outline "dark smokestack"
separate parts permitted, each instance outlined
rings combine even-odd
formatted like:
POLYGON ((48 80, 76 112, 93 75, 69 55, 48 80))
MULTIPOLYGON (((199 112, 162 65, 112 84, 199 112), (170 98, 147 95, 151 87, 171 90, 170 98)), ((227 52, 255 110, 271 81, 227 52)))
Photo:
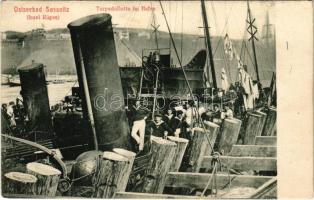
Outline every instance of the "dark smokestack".
POLYGON ((42 134, 38 133, 36 134, 37 139, 46 139, 51 138, 52 129, 51 114, 49 104, 48 94, 43 64, 36 63, 32 63, 31 65, 23 67, 18 69, 21 85, 21 94, 23 98, 23 102, 30 121, 28 128, 28 131, 43 132, 42 134))
POLYGON ((84 117, 91 120, 88 114, 92 115, 95 123, 95 130, 97 137, 99 149, 104 150, 112 149, 114 147, 120 147, 127 148, 129 143, 129 129, 124 108, 124 100, 122 91, 122 87, 117 59, 111 20, 111 15, 107 14, 98 14, 85 17, 72 22, 67 26, 70 30, 78 78, 81 90, 85 98, 84 107, 86 111, 84 117), (91 106, 91 112, 88 108, 88 102, 91 106), (88 86, 88 91, 84 86, 88 86))

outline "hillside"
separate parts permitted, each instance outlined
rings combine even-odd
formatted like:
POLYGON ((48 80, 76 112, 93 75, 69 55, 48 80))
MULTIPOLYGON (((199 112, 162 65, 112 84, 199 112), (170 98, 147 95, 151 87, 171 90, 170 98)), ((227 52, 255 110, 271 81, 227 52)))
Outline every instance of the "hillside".
MULTIPOLYGON (((54 74, 58 71, 59 74, 75 74, 75 66, 71 41, 70 39, 54 40, 50 40, 46 39, 40 35, 35 35, 30 32, 25 33, 11 32, 7 32, 7 38, 15 39, 14 37, 22 39, 18 42, 6 41, 2 41, 1 52, 1 73, 11 73, 13 66, 19 67, 27 65, 33 60, 46 64, 48 73, 54 74)), ((116 48, 119 66, 125 66, 134 63, 139 66, 141 62, 135 58, 134 53, 130 53, 130 49, 136 53, 141 58, 143 49, 149 49, 157 47, 151 30, 138 29, 114 28, 116 48), (121 42, 120 37, 122 32, 128 32, 128 38, 122 40, 128 45, 125 45, 121 42)), ((270 80, 273 71, 275 71, 275 42, 268 45, 263 44, 263 42, 257 42, 257 58, 259 65, 261 79, 270 80)), ((232 81, 236 81, 236 60, 229 61, 225 56, 223 48, 223 40, 219 37, 212 37, 212 48, 214 53, 214 57, 216 72, 216 76, 220 77, 221 70, 222 66, 226 69, 232 81)), ((182 47, 182 64, 188 63, 191 59, 200 49, 204 49, 204 39, 197 35, 193 35, 183 34, 182 47)), ((168 33, 164 32, 159 32, 158 37, 158 44, 159 48, 169 48, 170 41, 168 33)), ((181 34, 173 34, 173 35, 180 58, 181 56, 181 34)), ((52 30, 47 30, 45 34, 68 34, 68 29, 54 29, 52 30)), ((246 56, 245 63, 248 64, 250 73, 255 77, 255 72, 252 66, 252 62, 250 56, 246 56)), ((233 41, 234 47, 240 52, 242 41, 233 41)), ((178 63, 173 48, 171 53, 174 65, 178 63)), ((249 54, 252 55, 249 45, 248 47, 249 54)))

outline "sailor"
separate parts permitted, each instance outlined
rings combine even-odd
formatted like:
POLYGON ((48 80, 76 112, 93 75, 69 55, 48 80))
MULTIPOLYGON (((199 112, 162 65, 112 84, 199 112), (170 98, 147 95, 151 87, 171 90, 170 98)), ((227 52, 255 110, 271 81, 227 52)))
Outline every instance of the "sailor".
MULTIPOLYGON (((183 116, 181 125, 180 134, 180 138, 184 138, 188 140, 189 141, 188 144, 187 149, 190 149, 191 142, 190 142, 192 138, 192 133, 191 128, 188 124, 185 119, 185 116, 183 116)), ((180 170, 186 170, 189 165, 189 162, 190 152, 188 151, 184 154, 181 165, 180 170)))
POLYGON ((179 137, 181 130, 182 122, 183 112, 179 110, 179 111, 176 112, 176 116, 171 120, 170 121, 169 125, 172 131, 173 136, 178 137, 179 137))
POLYGON ((236 93, 238 98, 235 100, 234 107, 234 114, 237 116, 242 116, 242 115, 244 112, 244 103, 243 94, 245 93, 243 87, 240 86, 239 82, 235 82, 234 90, 236 93))
POLYGON ((7 114, 7 107, 8 107, 6 103, 3 103, 1 109, 3 115, 7 117, 8 117, 7 114))
POLYGON ((10 122, 9 120, 10 118, 7 113, 7 109, 8 105, 5 103, 3 103, 1 109, 1 127, 2 133, 7 134, 5 133, 10 133, 10 122))
POLYGON ((140 101, 136 101, 135 107, 134 105, 133 108, 133 114, 134 112, 133 119, 133 124, 131 134, 132 138, 137 142, 139 151, 142 151, 144 147, 145 128, 146 124, 145 120, 147 119, 147 112, 143 109, 141 108, 140 101))
POLYGON ((208 108, 207 110, 206 105, 200 105, 198 110, 198 114, 201 116, 208 111, 208 108))
POLYGON ((172 131, 170 127, 162 120, 162 115, 158 113, 156 115, 155 113, 155 118, 153 126, 153 131, 152 135, 157 137, 161 137, 166 138, 171 131, 172 131))
POLYGON ((212 120, 213 116, 212 118, 213 112, 212 110, 208 108, 205 112, 201 114, 201 117, 203 121, 212 121, 212 120))
POLYGON ((9 118, 11 128, 12 127, 16 127, 15 117, 14 112, 14 108, 15 104, 12 100, 10 103, 9 101, 9 106, 7 108, 7 114, 9 118))
POLYGON ((189 101, 186 105, 185 119, 188 125, 191 126, 193 122, 193 113, 194 115, 193 111, 194 113, 193 108, 193 101, 189 101))
POLYGON ((231 104, 229 103, 225 105, 225 111, 223 113, 223 118, 222 116, 223 119, 228 118, 233 118, 233 112, 231 108, 231 104))
POLYGON ((212 121, 215 123, 220 123, 221 121, 221 112, 218 105, 216 104, 215 103, 212 117, 212 121))
POLYGON ((167 112, 164 116, 163 120, 169 125, 171 120, 175 117, 174 115, 175 111, 171 108, 170 108, 166 110, 168 111, 167 112))
POLYGON ((190 140, 191 140, 192 133, 191 130, 190 126, 188 124, 185 119, 185 116, 183 116, 181 125, 180 133, 180 137, 183 138, 190 140))

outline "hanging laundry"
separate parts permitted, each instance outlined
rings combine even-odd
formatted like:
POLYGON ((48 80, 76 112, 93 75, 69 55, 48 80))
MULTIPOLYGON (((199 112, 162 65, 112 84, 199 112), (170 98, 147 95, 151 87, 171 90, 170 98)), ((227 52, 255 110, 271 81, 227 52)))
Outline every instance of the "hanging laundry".
POLYGON ((254 83, 256 84, 253 84, 253 95, 254 101, 258 99, 259 99, 259 92, 258 83, 254 83))
POLYGON ((230 39, 229 38, 228 34, 226 34, 224 38, 224 49, 225 53, 229 56, 229 60, 232 60, 234 58, 234 54, 233 45, 230 39))
POLYGON ((226 72, 224 68, 222 68, 221 77, 221 79, 222 83, 221 81, 222 87, 222 89, 225 91, 227 91, 229 88, 228 78, 226 74, 226 72))

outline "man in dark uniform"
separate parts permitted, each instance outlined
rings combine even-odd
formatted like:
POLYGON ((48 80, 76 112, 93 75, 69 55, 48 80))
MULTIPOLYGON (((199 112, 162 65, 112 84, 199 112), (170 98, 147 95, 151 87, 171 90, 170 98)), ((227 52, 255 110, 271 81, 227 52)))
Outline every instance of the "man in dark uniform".
POLYGON ((214 106, 213 117, 212 115, 213 119, 213 122, 216 123, 220 123, 221 121, 221 112, 218 105, 216 103, 214 106))
POLYGON ((156 115, 155 113, 155 118, 153 126, 153 131, 152 135, 158 137, 164 137, 168 136, 168 134, 172 132, 171 128, 162 120, 162 115, 158 113, 156 115))
POLYGON ((169 125, 171 120, 175 117, 175 112, 172 108, 168 108, 170 109, 167 109, 167 113, 164 115, 163 120, 163 121, 169 125))
POLYGON ((3 134, 12 134, 10 127, 10 120, 9 122, 10 117, 7 113, 7 104, 3 103, 5 104, 2 104, 1 111, 1 129, 3 134))
POLYGON ((183 114, 184 113, 180 110, 176 112, 176 116, 172 118, 169 122, 169 126, 171 129, 172 130, 171 135, 174 136, 179 137, 179 136, 181 132, 182 120, 183 114))

